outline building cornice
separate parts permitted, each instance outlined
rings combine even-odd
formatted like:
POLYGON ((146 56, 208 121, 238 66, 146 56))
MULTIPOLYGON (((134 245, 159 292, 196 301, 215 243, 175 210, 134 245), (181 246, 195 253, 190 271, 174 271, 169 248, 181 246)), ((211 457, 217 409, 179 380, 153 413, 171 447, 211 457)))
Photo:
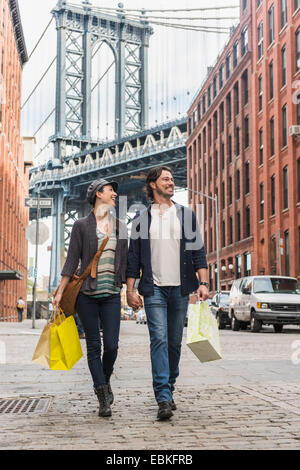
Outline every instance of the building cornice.
POLYGON ((18 51, 22 67, 28 60, 27 52, 24 35, 22 26, 18 0, 8 0, 9 7, 12 20, 13 28, 17 46, 18 51))

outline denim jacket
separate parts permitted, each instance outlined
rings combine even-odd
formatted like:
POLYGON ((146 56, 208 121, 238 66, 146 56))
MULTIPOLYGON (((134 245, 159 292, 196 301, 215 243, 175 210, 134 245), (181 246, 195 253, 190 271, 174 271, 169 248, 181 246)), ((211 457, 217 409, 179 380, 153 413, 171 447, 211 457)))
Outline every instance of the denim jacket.
MULTIPOLYGON (((199 283, 196 273, 199 269, 207 267, 206 255, 195 214, 191 209, 178 204, 174 202, 177 211, 177 215, 181 223, 180 260, 181 295, 187 295, 198 289, 199 283)), ((151 214, 151 204, 148 208, 137 214, 133 221, 128 256, 126 276, 128 278, 140 279, 138 290, 142 296, 149 296, 154 295, 154 286, 151 261, 150 234, 151 214)))

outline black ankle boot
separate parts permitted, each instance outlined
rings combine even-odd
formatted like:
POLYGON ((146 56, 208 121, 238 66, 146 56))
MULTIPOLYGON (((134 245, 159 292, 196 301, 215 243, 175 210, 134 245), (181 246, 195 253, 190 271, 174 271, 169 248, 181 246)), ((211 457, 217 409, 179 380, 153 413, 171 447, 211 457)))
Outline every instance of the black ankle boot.
POLYGON ((107 385, 108 389, 108 396, 110 405, 112 405, 114 401, 114 395, 111 388, 110 381, 110 377, 106 376, 105 377, 105 381, 107 385))
POLYGON ((99 403, 99 416, 106 417, 110 417, 112 414, 111 410, 110 405, 108 390, 108 385, 106 384, 100 386, 96 388, 94 388, 95 393, 97 396, 99 403))

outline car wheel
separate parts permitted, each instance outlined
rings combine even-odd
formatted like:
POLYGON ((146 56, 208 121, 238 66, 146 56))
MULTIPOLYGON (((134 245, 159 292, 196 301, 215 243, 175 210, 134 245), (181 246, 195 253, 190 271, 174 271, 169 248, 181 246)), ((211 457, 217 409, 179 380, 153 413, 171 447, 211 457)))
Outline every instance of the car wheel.
POLYGON ((283 329, 283 325, 281 324, 273 324, 273 326, 275 333, 281 333, 283 329))
POLYGON ((235 318, 234 314, 232 314, 231 323, 231 329, 234 331, 239 331, 240 327, 240 322, 235 318))
POLYGON ((217 321, 218 327, 220 329, 225 329, 226 325, 222 319, 221 319, 219 314, 217 314, 217 319, 216 317, 217 321))
POLYGON ((262 322, 254 317, 253 312, 251 315, 250 328, 252 332, 258 332, 260 331, 262 326, 262 322))

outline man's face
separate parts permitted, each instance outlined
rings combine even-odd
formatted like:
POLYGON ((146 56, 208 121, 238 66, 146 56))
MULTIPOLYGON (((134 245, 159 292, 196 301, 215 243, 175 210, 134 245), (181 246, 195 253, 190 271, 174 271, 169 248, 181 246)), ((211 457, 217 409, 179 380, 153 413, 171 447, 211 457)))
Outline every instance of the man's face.
POLYGON ((114 190, 112 186, 113 185, 107 185, 103 187, 103 190, 96 193, 97 197, 100 199, 103 204, 106 204, 111 207, 115 207, 116 203, 117 194, 114 190))
POLYGON ((160 196, 172 198, 174 194, 174 190, 175 186, 173 177, 171 173, 169 171, 163 170, 160 176, 156 181, 155 183, 152 183, 152 189, 156 190, 157 194, 160 196))

